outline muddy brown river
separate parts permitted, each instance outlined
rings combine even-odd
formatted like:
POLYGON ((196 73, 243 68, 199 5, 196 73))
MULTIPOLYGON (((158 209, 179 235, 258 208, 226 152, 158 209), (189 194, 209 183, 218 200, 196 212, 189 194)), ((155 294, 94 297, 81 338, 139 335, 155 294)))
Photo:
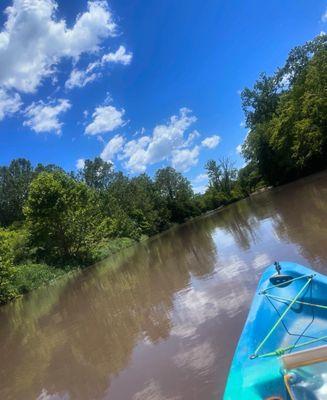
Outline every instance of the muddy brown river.
POLYGON ((210 400, 221 399, 230 362, 250 304, 253 293, 263 268, 275 260, 292 260, 327 274, 327 173, 322 173, 244 200, 215 213, 192 221, 126 250, 75 276, 64 278, 51 286, 40 289, 11 304, 0 308, 0 400, 210 400))

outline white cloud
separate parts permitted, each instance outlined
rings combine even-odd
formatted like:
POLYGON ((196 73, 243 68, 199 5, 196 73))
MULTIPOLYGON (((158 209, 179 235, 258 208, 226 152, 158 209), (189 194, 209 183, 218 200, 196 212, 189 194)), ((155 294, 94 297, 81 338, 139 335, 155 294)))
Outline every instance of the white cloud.
POLYGON ((132 59, 132 53, 127 53, 125 48, 124 46, 120 46, 116 52, 111 52, 102 56, 102 64, 109 63, 122 63, 120 64, 126 65, 130 64, 130 63, 132 59))
POLYGON ((67 89, 71 89, 75 87, 84 87, 84 86, 98 78, 99 74, 95 73, 88 74, 86 71, 81 70, 73 69, 70 74, 69 79, 65 82, 65 86, 67 89))
POLYGON ((86 73, 89 73, 99 68, 103 67, 107 64, 113 63, 114 64, 118 64, 129 65, 132 59, 133 55, 132 53, 128 52, 126 52, 126 48, 124 46, 120 46, 117 50, 116 52, 111 52, 103 55, 100 60, 95 61, 90 63, 89 64, 86 69, 86 73))
POLYGON ((245 121, 241 121, 240 126, 242 128, 244 128, 246 125, 245 121))
POLYGON ((147 164, 147 153, 146 149, 150 142, 151 142, 151 138, 147 136, 143 136, 136 140, 132 140, 126 143, 123 152, 120 157, 122 159, 126 159, 124 166, 133 172, 137 173, 141 173, 145 172, 147 164))
POLYGON ((79 159, 78 159, 76 163, 76 168, 79 169, 83 169, 85 165, 85 159, 81 159, 83 158, 79 159))
POLYGON ((203 193, 206 191, 208 183, 208 176, 206 173, 202 173, 202 174, 197 175, 191 182, 193 189, 194 192, 197 193, 203 193))
POLYGON ((327 8, 321 17, 322 22, 327 22, 327 8))
MULTIPOLYGON (((206 138, 199 144, 193 144, 200 136, 199 132, 194 130, 188 134, 187 131, 191 125, 195 123, 197 119, 192 113, 192 111, 186 108, 180 108, 178 115, 174 115, 169 119, 167 123, 155 125, 151 135, 144 135, 144 129, 136 134, 140 137, 127 141, 121 136, 117 135, 108 142, 100 156, 106 160, 111 160, 115 155, 121 161, 124 168, 134 173, 141 173, 145 172, 148 166, 162 162, 167 162, 180 172, 185 172, 198 163, 200 152, 203 147, 213 148, 217 146, 220 141, 220 137, 216 135, 206 138)), ((107 131, 111 130, 124 124, 123 118, 123 113, 114 120, 118 121, 109 130, 105 121, 113 119, 111 114, 118 111, 113 106, 102 107, 98 107, 93 115, 93 122, 87 126, 85 132, 91 134, 96 134, 105 131, 105 126, 107 131), (109 117, 103 117, 102 113, 102 109, 110 109, 109 117), (99 124, 102 128, 98 128, 99 124)), ((203 184, 201 191, 206 190, 203 184)))
POLYGON ((236 148, 236 152, 239 154, 243 153, 242 152, 242 144, 239 144, 236 148))
MULTIPOLYGON (((147 166, 152 164, 171 159, 175 154, 176 165, 181 156, 177 153, 173 152, 184 147, 186 142, 184 134, 189 127, 196 121, 196 117, 186 108, 181 108, 178 115, 172 116, 167 124, 162 124, 155 127, 151 136, 143 136, 139 139, 128 142, 125 146, 121 159, 126 159, 125 167, 133 172, 144 172, 147 166)), ((193 150, 193 157, 197 151, 193 150)))
POLYGON ((190 168, 198 163, 198 159, 200 151, 200 146, 196 146, 192 149, 177 149, 172 151, 172 166, 177 170, 181 172, 187 172, 190 168))
POLYGON ((33 102, 25 111, 25 115, 27 119, 24 123, 24 125, 29 127, 37 133, 54 131, 55 133, 60 134, 61 130, 63 124, 59 120, 58 116, 66 111, 72 107, 68 99, 60 99, 59 100, 46 103, 42 101, 36 102, 38 103, 33 102))
POLYGON ((221 139, 218 135, 214 135, 206 138, 201 142, 203 146, 208 148, 211 149, 215 148, 220 143, 221 139))
POLYGON ((100 156, 103 160, 108 162, 112 162, 113 157, 117 154, 122 150, 125 139, 120 135, 115 135, 106 145, 102 152, 100 156))
POLYGON ((102 56, 101 61, 96 61, 91 63, 87 66, 86 70, 73 69, 68 80, 66 81, 65 86, 67 89, 71 89, 75 87, 82 87, 102 76, 101 72, 93 72, 101 70, 105 64, 112 63, 127 65, 131 63, 132 57, 132 53, 127 53, 124 46, 120 46, 117 51, 113 53, 109 53, 102 56))
POLYGON ((9 116, 17 112, 20 108, 22 104, 20 96, 16 93, 12 95, 10 95, 6 92, 0 88, 0 122, 5 116, 9 116))
POLYGON ((114 36, 116 27, 106 1, 88 1, 88 10, 78 16, 72 27, 68 28, 64 19, 57 19, 56 14, 58 6, 56 0, 14 0, 12 6, 6 8, 7 19, 4 25, 4 29, 0 32, 0 86, 24 92, 34 92, 46 77, 55 75, 57 64, 65 57, 77 59, 84 53, 97 51, 102 40, 110 36, 114 36))
POLYGON ((196 121, 196 117, 191 114, 191 111, 186 108, 182 108, 180 111, 179 116, 171 116, 170 121, 167 125, 157 125, 154 129, 151 141, 147 149, 148 157, 148 161, 150 164, 164 160, 171 155, 171 151, 175 148, 180 147, 183 143, 184 138, 183 136, 187 128, 196 121))
POLYGON ((106 132, 110 132, 124 125, 123 117, 125 112, 123 109, 119 110, 112 106, 100 106, 95 109, 95 111, 92 116, 94 120, 86 126, 85 131, 86 134, 93 135, 101 134, 106 132))
POLYGON ((193 183, 201 183, 205 181, 206 182, 208 181, 208 177, 207 173, 202 173, 198 175, 193 179, 193 183))
POLYGON ((192 145, 195 140, 201 136, 199 132, 196 130, 194 130, 194 131, 190 133, 188 137, 184 143, 183 146, 187 147, 192 145))

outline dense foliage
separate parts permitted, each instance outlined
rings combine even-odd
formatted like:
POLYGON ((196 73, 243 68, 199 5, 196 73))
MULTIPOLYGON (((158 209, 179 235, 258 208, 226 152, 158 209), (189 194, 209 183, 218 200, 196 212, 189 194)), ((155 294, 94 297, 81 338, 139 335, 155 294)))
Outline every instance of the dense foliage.
POLYGON ((101 214, 97 193, 83 183, 77 181, 61 172, 50 173, 43 172, 31 183, 28 197, 24 209, 27 224, 30 234, 30 240, 36 248, 36 256, 50 262, 73 262, 71 261, 82 262, 87 259, 91 251, 101 236, 101 230, 106 221, 101 214))
POLYGON ((242 91, 242 100, 249 132, 243 147, 243 155, 251 164, 251 179, 259 174, 268 184, 276 185, 302 176, 326 167, 327 161, 327 35, 324 34, 305 44, 292 50, 283 68, 279 69, 272 77, 262 74, 255 84, 252 90, 247 88, 242 91))
POLYGON ((159 169, 152 179, 146 174, 131 178, 114 169, 113 165, 98 158, 85 161, 85 165, 77 174, 66 172, 58 166, 38 164, 35 168, 27 159, 14 159, 9 166, 0 166, 0 304, 55 278, 74 268, 88 265, 123 247, 164 230, 171 226, 249 195, 262 187, 279 184, 326 167, 327 161, 327 134, 326 130, 327 106, 327 63, 326 34, 291 51, 285 65, 272 76, 262 74, 252 89, 246 88, 241 95, 249 132, 243 146, 243 155, 248 163, 238 172, 230 159, 210 160, 205 165, 208 177, 208 187, 204 194, 194 194, 190 182, 180 173, 170 167, 159 169))
POLYGON ((68 173, 53 165, 43 166, 39 164, 34 168, 28 160, 22 159, 13 160, 10 165, 1 167, 0 198, 0 304, 12 298, 56 277, 73 268, 87 265, 119 249, 145 237, 160 232, 175 223, 179 223, 201 212, 189 181, 174 169, 169 167, 158 170, 153 180, 145 174, 130 179, 121 172, 114 171, 113 166, 99 158, 85 161, 85 167, 76 174, 68 173))

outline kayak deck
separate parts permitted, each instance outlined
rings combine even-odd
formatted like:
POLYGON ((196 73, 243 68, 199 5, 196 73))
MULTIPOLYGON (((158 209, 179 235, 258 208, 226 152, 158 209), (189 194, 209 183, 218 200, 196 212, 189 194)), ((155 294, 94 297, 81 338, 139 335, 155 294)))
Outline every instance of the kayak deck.
POLYGON ((300 265, 288 262, 281 262, 284 279, 280 279, 276 273, 274 264, 266 269, 260 281, 246 322, 237 347, 231 367, 225 391, 224 400, 237 399, 248 400, 263 399, 271 397, 289 398, 284 381, 284 374, 281 356, 301 349, 308 349, 327 342, 327 300, 326 296, 327 282, 326 277, 300 265))

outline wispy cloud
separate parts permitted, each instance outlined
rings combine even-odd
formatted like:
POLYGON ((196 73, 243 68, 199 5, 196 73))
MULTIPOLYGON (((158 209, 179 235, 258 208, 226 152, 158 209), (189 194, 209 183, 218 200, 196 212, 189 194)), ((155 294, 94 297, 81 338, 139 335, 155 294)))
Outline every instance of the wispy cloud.
POLYGON ((103 55, 101 59, 91 63, 87 66, 85 70, 79 69, 74 68, 65 84, 66 89, 72 89, 76 87, 83 87, 99 78, 103 75, 103 71, 106 65, 111 64, 116 64, 129 65, 132 59, 132 53, 127 52, 124 46, 120 46, 116 52, 111 52, 103 55))
POLYGON ((75 87, 83 87, 87 85, 88 83, 92 82, 98 78, 100 74, 94 73, 89 74, 85 71, 76 69, 73 69, 70 74, 69 79, 65 82, 65 86, 67 89, 71 89, 75 87))
POLYGON ((321 17, 321 21, 325 23, 326 21, 327 23, 327 7, 321 17))
POLYGON ((72 107, 68 99, 59 99, 46 103, 42 101, 37 102, 33 102, 24 112, 26 119, 24 122, 24 126, 28 126, 33 130, 38 133, 49 132, 55 132, 56 134, 60 134, 63 123, 59 121, 59 115, 64 113, 72 107))
POLYGON ((21 107, 22 105, 21 99, 19 95, 20 94, 14 93, 15 94, 10 94, 5 91, 1 89, 0 90, 0 121, 6 117, 6 116, 10 116, 17 112, 21 107))
POLYGON ((119 63, 124 65, 128 65, 131 63, 132 57, 132 53, 126 51, 125 47, 124 46, 120 46, 116 52, 111 52, 102 56, 101 64, 112 63, 119 63))
POLYGON ((125 141, 124 137, 120 135, 115 135, 106 145, 103 150, 100 156, 103 160, 108 162, 112 162, 114 156, 119 153, 123 149, 123 145, 125 141))
POLYGON ((210 149, 217 147, 221 140, 220 136, 216 135, 215 135, 206 138, 201 142, 202 146, 206 147, 210 149))

